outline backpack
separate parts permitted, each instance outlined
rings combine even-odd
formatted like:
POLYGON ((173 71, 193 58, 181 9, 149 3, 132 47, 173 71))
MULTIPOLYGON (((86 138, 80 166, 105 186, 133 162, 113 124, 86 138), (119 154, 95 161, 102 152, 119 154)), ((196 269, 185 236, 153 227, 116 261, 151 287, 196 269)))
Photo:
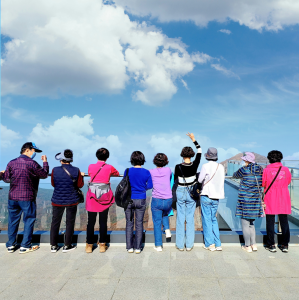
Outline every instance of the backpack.
POLYGON ((123 178, 118 185, 115 192, 115 201, 117 205, 118 206, 123 208, 126 210, 129 204, 134 202, 131 199, 131 187, 129 179, 129 169, 126 169, 126 176, 123 177, 123 178))

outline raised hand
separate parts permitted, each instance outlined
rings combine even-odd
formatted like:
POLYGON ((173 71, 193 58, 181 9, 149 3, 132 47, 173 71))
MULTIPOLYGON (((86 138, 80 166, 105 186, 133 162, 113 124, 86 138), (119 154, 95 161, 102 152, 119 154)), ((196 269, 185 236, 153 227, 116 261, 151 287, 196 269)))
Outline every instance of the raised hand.
POLYGON ((189 133, 189 132, 186 134, 194 143, 195 139, 194 134, 193 133, 189 133))
POLYGON ((47 162, 47 156, 46 155, 42 155, 41 158, 41 159, 43 162, 47 162))

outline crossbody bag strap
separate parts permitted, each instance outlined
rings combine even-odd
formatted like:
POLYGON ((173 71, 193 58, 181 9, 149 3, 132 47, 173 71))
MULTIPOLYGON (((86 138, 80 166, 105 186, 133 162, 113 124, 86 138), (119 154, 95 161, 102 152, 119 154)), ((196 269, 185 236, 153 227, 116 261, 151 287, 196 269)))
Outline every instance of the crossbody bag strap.
POLYGON ((218 164, 215 172, 211 178, 210 177, 209 181, 203 184, 203 187, 212 180, 215 175, 217 172, 219 165, 220 164, 218 164))
POLYGON ((104 163, 95 175, 90 182, 93 182, 94 179, 98 174, 101 170, 106 164, 104 163))
POLYGON ((63 169, 72 180, 74 184, 75 182, 76 184, 76 179, 74 179, 70 173, 66 168, 62 166, 63 169))
POLYGON ((266 195, 267 193, 270 189, 278 176, 282 167, 280 167, 276 175, 271 183, 264 194, 266 195))

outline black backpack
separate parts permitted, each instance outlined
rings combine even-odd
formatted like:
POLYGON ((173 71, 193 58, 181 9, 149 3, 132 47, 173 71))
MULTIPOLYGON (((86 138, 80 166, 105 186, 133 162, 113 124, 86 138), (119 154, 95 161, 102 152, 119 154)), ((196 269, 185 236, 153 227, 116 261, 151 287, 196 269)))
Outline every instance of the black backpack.
POLYGON ((118 185, 115 192, 115 201, 117 205, 118 206, 123 208, 126 210, 129 204, 133 202, 131 199, 131 188, 129 178, 129 169, 126 169, 126 176, 123 177, 123 178, 118 185))

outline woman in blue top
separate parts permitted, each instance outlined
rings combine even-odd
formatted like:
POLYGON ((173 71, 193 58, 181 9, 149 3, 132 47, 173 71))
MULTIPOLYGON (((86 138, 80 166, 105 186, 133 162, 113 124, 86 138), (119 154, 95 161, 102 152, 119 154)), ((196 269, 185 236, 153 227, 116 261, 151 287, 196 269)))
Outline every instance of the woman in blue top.
MULTIPOLYGON (((129 177, 131 188, 131 195, 132 203, 128 205, 127 209, 125 210, 126 222, 126 248, 129 253, 133 253, 135 248, 135 253, 138 254, 141 252, 142 239, 143 233, 143 220, 146 207, 146 191, 153 188, 152 178, 150 172, 142 167, 145 162, 145 158, 142 152, 138 151, 134 151, 131 156, 130 161, 133 167, 129 169, 129 177), (133 240, 134 218, 135 220, 135 227, 136 231, 135 238, 135 242, 133 240)), ((126 169, 124 176, 128 173, 126 169)))

